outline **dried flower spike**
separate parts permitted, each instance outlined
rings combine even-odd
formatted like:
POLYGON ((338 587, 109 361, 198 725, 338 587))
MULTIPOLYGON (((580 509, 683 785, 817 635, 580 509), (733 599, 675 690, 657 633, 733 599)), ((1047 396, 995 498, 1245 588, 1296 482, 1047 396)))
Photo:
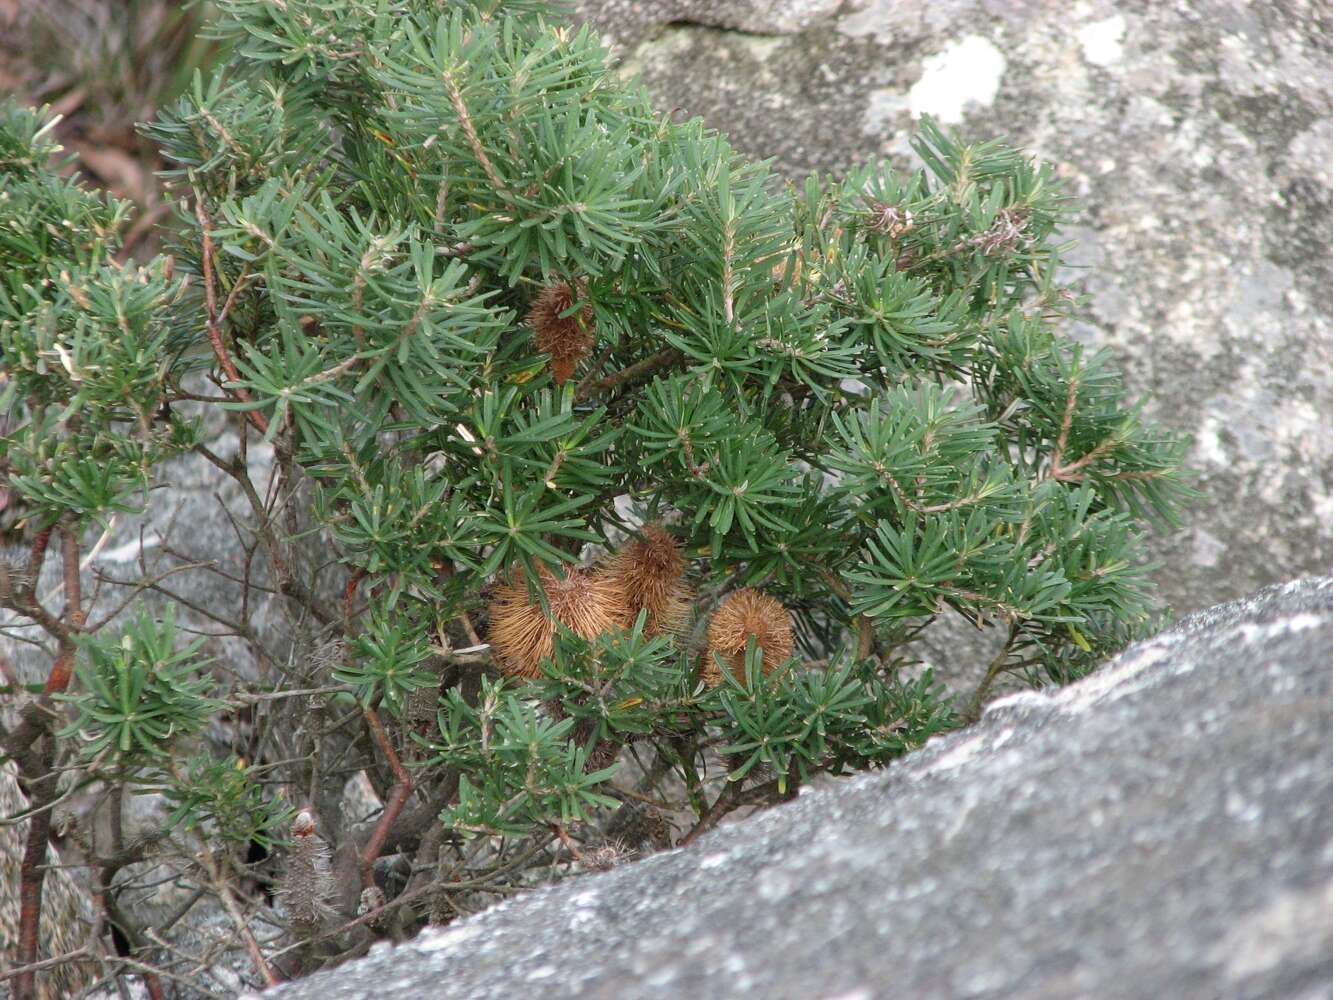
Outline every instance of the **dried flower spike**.
POLYGON ((794 645, 790 617, 784 606, 777 600, 751 588, 745 588, 734 593, 724 600, 713 616, 708 629, 708 644, 702 677, 710 687, 720 684, 722 679, 714 654, 722 660, 739 680, 745 680, 745 654, 751 635, 763 653, 762 668, 766 676, 791 657, 794 645))
POLYGON ((679 634, 688 625, 692 604, 692 593, 684 581, 685 562, 676 539, 659 524, 648 524, 643 527, 639 538, 629 541, 612 559, 605 572, 607 579, 623 597, 627 607, 626 627, 631 627, 641 609, 648 612, 644 635, 649 637, 664 633, 679 634))
POLYGON ((577 364, 588 352, 593 342, 593 310, 585 298, 586 290, 583 281, 559 282, 543 287, 528 312, 527 321, 533 330, 537 347, 550 355, 552 374, 557 385, 563 385, 572 375, 577 364), (584 304, 572 314, 565 315, 579 299, 585 299, 584 304))
POLYGON ((26 552, 15 549, 0 553, 0 597, 11 598, 28 590, 33 584, 28 568, 28 557, 26 552))
POLYGON ((539 602, 530 601, 525 581, 520 577, 497 587, 489 609, 489 638, 499 670, 506 675, 533 678, 541 676, 540 663, 552 654, 557 621, 588 641, 622 623, 627 612, 623 598, 604 576, 573 567, 565 567, 565 578, 558 579, 544 567, 539 570, 540 583, 545 593, 552 617, 547 616, 539 602))
POLYGON ((315 819, 309 810, 303 809, 295 817, 292 824, 292 844, 282 889, 288 916, 294 930, 302 937, 311 936, 321 928, 332 913, 327 901, 332 893, 332 880, 328 848, 317 832, 315 819))

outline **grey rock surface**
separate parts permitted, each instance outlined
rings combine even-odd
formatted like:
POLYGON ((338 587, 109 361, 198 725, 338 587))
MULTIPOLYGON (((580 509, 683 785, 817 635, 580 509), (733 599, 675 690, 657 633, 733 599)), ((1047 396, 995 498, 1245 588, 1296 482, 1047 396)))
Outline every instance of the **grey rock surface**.
POLYGON ((1081 208, 1066 234, 1078 244, 1069 261, 1083 268, 1090 302, 1074 335, 1091 344, 1115 347, 1134 391, 1152 393, 1152 414, 1196 439, 1191 459, 1204 494, 1183 532, 1154 544, 1163 596, 1180 613, 1239 597, 1261 586, 1333 567, 1333 190, 1333 7, 1319 0, 1240 4, 1227 0, 1127 4, 1103 0, 787 0, 769 5, 745 0, 578 0, 578 11, 610 40, 628 72, 638 72, 659 107, 701 116, 752 156, 771 157, 788 176, 834 171, 884 155, 900 168, 911 165, 908 143, 917 116, 928 112, 976 140, 1002 135, 1054 164, 1081 208))
POLYGON ((546 998, 745 997, 868 1000, 879 997, 1252 997, 1313 998, 1333 995, 1333 620, 1333 578, 1298 581, 1204 613, 1131 650, 1085 681, 1054 693, 1025 693, 996 702, 974 728, 940 739, 885 771, 801 795, 797 801, 716 831, 690 847, 523 896, 407 944, 264 994, 277 1000, 338 1000, 390 996, 400 1000, 534 996, 546 998))

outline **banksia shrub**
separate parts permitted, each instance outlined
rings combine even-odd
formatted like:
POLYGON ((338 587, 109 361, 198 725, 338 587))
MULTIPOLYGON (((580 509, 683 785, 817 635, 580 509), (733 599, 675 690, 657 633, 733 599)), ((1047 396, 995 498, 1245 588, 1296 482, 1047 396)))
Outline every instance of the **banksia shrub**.
POLYGON ((728 596, 713 615, 708 628, 708 650, 702 673, 703 680, 712 687, 721 684, 721 667, 729 669, 738 680, 745 681, 747 648, 752 640, 762 655, 762 671, 767 676, 791 657, 794 645, 790 615, 779 601, 752 588, 745 588, 728 596))
MULTIPOLYGON (((536 0, 213 0, 211 32, 231 55, 142 128, 164 157, 174 217, 160 234, 171 255, 125 262, 131 210, 60 172, 48 114, 0 106, 0 495, 5 499, 0 609, 25 638, 4 681, 17 719, 0 737, 33 800, 17 899, 41 894, 46 824, 64 787, 99 787, 97 810, 143 790, 170 806, 172 837, 143 846, 145 869, 220 908, 213 939, 172 931, 169 962, 218 994, 212 967, 240 968, 249 987, 353 954, 378 935, 413 931, 431 911, 452 918, 545 878, 600 863, 621 802, 653 805, 662 821, 643 845, 679 843, 740 802, 773 802, 813 775, 882 766, 979 711, 997 678, 1064 683, 1153 625, 1145 532, 1171 522, 1182 497, 1181 440, 1145 419, 1106 352, 1082 347, 1061 331, 1079 297, 1063 281, 1057 228, 1073 213, 1049 168, 998 142, 969 143, 922 120, 912 174, 881 162, 791 185, 702 124, 655 111, 642 89, 618 76, 594 33, 563 26, 536 0), (950 676, 985 675, 959 705, 913 652, 945 615, 995 635, 990 666, 952 656, 950 676), (165 517, 184 463, 216 476, 217 516, 165 517), (284 839, 290 802, 318 802, 334 885, 318 940, 324 861, 307 817, 284 839), (384 892, 383 922, 357 922, 358 893, 384 892), (645 520, 651 524, 598 566, 589 559, 645 520), (286 883, 289 921, 264 889, 286 883), (94 552, 117 552, 113 574, 94 552)), ((108 898, 102 925, 121 929, 138 974, 158 960, 145 922, 108 898)), ((34 996, 39 948, 27 917, 14 992, 34 996)), ((128 858, 130 844, 95 844, 86 858, 128 858)))

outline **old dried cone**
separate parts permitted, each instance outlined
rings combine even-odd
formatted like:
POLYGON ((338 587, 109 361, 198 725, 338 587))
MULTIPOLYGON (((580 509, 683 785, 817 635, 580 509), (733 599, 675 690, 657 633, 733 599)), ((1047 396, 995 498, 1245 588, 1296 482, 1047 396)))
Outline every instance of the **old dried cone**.
POLYGON ((527 322, 534 332, 535 343, 540 350, 550 355, 552 376, 557 385, 562 385, 571 377, 577 364, 588 352, 593 342, 593 309, 587 301, 572 313, 569 312, 584 294, 583 282, 561 282, 552 283, 542 288, 527 314, 527 322))
POLYGON ((497 588, 490 605, 489 637, 498 669, 507 676, 529 678, 541 677, 541 662, 551 656, 558 621, 582 639, 589 640, 622 624, 628 616, 628 610, 623 597, 604 574, 567 566, 562 580, 543 566, 538 572, 550 612, 549 616, 538 600, 530 599, 526 583, 519 573, 497 588))
POLYGON ((779 601, 753 588, 745 588, 734 593, 725 599, 714 614, 708 629, 708 645, 701 676, 709 686, 716 686, 723 681, 718 659, 740 680, 744 681, 746 648, 752 636, 762 653, 762 670, 766 677, 791 657, 794 645, 790 615, 779 601))
POLYGON ((681 634, 689 623, 693 594, 684 581, 685 562, 676 539, 658 523, 643 526, 639 538, 630 540, 611 560, 606 569, 607 579, 624 598, 629 614, 625 626, 630 628, 641 609, 647 611, 644 635, 650 637, 660 634, 681 634))

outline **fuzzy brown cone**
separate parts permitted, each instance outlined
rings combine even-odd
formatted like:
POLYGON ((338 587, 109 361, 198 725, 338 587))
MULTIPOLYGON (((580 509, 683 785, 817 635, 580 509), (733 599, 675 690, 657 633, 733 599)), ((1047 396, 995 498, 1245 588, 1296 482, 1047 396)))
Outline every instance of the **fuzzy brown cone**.
POLYGON ((527 321, 533 330, 537 347, 550 355, 552 374, 557 385, 563 385, 572 375, 577 364, 588 352, 593 342, 593 310, 588 303, 571 315, 562 316, 584 293, 582 283, 557 282, 543 287, 528 312, 527 321))
POLYGON ((489 638, 498 668, 508 676, 535 678, 541 676, 540 663, 552 654, 557 620, 583 639, 589 640, 620 625, 627 614, 623 598, 605 578, 575 567, 565 567, 565 579, 558 579, 544 567, 539 572, 541 585, 546 595, 551 617, 547 616, 539 602, 530 602, 526 583, 520 575, 496 588, 489 610, 489 638))
POLYGON ((724 600, 713 616, 708 629, 708 647, 702 673, 704 681, 711 687, 722 683, 722 676, 714 656, 715 652, 741 682, 745 681, 745 657, 748 641, 752 635, 763 653, 762 670, 766 676, 791 657, 794 644, 790 617, 784 606, 777 600, 753 588, 745 588, 734 593, 724 600))
POLYGON ((692 593, 684 581, 685 562, 676 539, 658 524, 650 524, 643 527, 641 537, 629 541, 612 559, 605 572, 606 578, 624 598, 628 611, 625 627, 631 628, 640 610, 648 611, 644 635, 649 637, 664 633, 678 634, 684 631, 689 621, 692 604, 692 593))

